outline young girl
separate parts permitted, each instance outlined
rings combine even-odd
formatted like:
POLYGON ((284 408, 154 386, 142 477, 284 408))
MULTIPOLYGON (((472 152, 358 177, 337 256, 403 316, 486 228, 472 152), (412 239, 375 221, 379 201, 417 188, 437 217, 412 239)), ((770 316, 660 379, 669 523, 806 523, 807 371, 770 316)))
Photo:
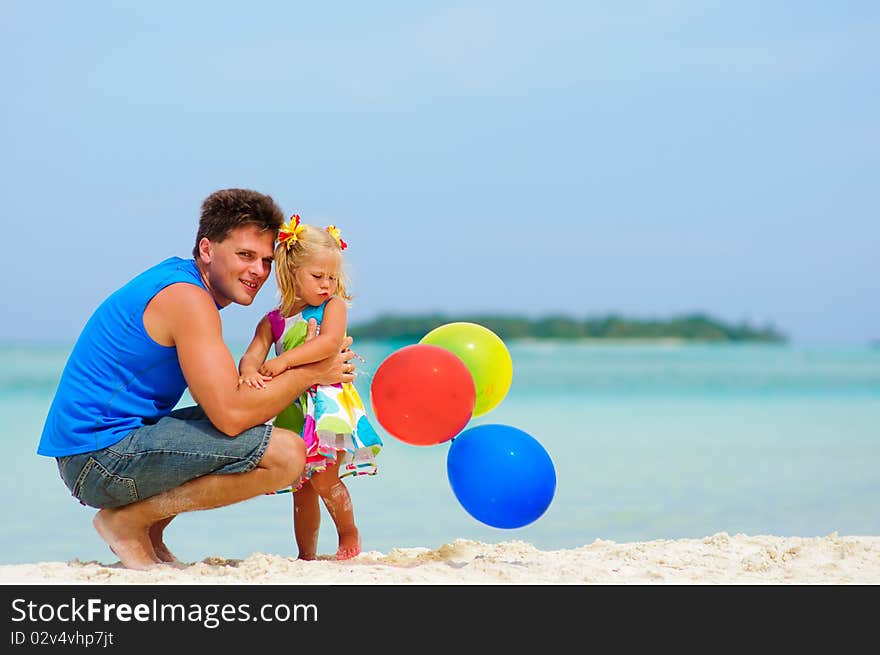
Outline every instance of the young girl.
MULTIPOLYGON (((251 343, 239 363, 241 382, 259 389, 288 368, 329 357, 338 346, 346 334, 348 294, 342 276, 342 252, 347 246, 334 225, 324 229, 300 223, 300 217, 294 214, 280 230, 275 252, 276 278, 281 299, 278 307, 260 320, 251 343), (306 342, 308 323, 313 318, 318 324, 318 334, 306 342), (274 342, 276 357, 266 362, 267 353, 274 342)), ((351 475, 376 474, 375 458, 382 446, 382 441, 367 419, 362 401, 352 383, 330 386, 314 386, 275 418, 274 424, 300 433, 307 444, 307 460, 303 476, 294 487, 282 491, 293 491, 294 529, 299 559, 314 560, 316 556, 320 518, 319 496, 336 525, 338 535, 337 559, 348 559, 360 554, 361 545, 349 492, 341 478, 351 475)))

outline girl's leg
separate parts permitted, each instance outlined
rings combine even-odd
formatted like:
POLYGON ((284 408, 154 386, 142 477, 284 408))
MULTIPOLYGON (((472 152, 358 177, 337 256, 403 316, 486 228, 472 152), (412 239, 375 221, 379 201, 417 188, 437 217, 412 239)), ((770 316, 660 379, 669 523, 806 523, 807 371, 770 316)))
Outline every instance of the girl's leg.
POLYGON ((307 560, 316 560, 320 522, 320 507, 318 501, 318 494, 310 481, 306 481, 300 489, 293 493, 293 518, 295 539, 298 547, 298 559, 307 560))
POLYGON ((338 476, 338 462, 341 454, 337 454, 337 465, 328 466, 323 472, 312 475, 311 481, 315 489, 322 499, 328 511, 336 526, 338 534, 338 540, 337 560, 343 560, 353 558, 361 552, 361 544, 358 530, 355 524, 353 508, 350 495, 347 488, 338 476))

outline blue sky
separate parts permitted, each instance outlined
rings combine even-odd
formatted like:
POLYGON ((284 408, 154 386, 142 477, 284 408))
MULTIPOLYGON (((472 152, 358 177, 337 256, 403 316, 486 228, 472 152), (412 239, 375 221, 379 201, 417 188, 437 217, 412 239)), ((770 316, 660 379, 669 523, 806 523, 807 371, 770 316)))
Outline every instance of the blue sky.
MULTIPOLYGON (((349 317, 354 323, 387 312, 603 315, 660 318, 699 310, 726 321, 772 324, 798 342, 862 343, 880 336, 880 215, 880 5, 874 2, 751 1, 497 2, 72 2, 0 1, 0 176, 0 215, 8 249, 0 339, 73 340, 96 304, 141 269, 169 255, 189 256, 201 200, 215 189, 242 185, 271 194, 288 214, 296 211, 308 222, 341 226, 355 298, 349 317)), ((223 311, 227 339, 247 339, 259 315, 276 301, 269 283, 251 308, 233 307, 223 311)))

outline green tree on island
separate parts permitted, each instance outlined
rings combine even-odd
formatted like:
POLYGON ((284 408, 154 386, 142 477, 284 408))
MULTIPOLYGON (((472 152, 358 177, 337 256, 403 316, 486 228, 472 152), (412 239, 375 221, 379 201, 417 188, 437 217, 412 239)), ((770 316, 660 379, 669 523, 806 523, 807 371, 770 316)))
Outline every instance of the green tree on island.
POLYGON ((757 328, 745 323, 730 325, 702 314, 683 315, 665 320, 627 318, 616 315, 580 320, 565 316, 547 316, 535 319, 515 316, 481 315, 451 316, 437 313, 423 316, 385 314, 367 322, 351 325, 348 331, 353 337, 363 339, 418 341, 429 331, 443 324, 460 321, 477 323, 491 330, 504 340, 527 339, 560 339, 579 340, 583 339, 648 340, 671 339, 708 342, 742 342, 749 341, 783 343, 788 339, 771 326, 757 328))

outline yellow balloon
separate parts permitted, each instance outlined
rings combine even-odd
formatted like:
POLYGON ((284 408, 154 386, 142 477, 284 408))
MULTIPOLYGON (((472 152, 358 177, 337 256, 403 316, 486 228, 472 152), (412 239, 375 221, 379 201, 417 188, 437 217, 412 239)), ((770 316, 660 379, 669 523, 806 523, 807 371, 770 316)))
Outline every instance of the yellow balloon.
POLYGON ((426 334, 419 342, 440 346, 451 351, 463 361, 473 377, 476 391, 476 401, 472 417, 477 417, 485 414, 497 406, 506 396, 512 381, 512 360, 506 345, 494 332, 479 324, 467 322, 455 322, 439 326, 426 334))

